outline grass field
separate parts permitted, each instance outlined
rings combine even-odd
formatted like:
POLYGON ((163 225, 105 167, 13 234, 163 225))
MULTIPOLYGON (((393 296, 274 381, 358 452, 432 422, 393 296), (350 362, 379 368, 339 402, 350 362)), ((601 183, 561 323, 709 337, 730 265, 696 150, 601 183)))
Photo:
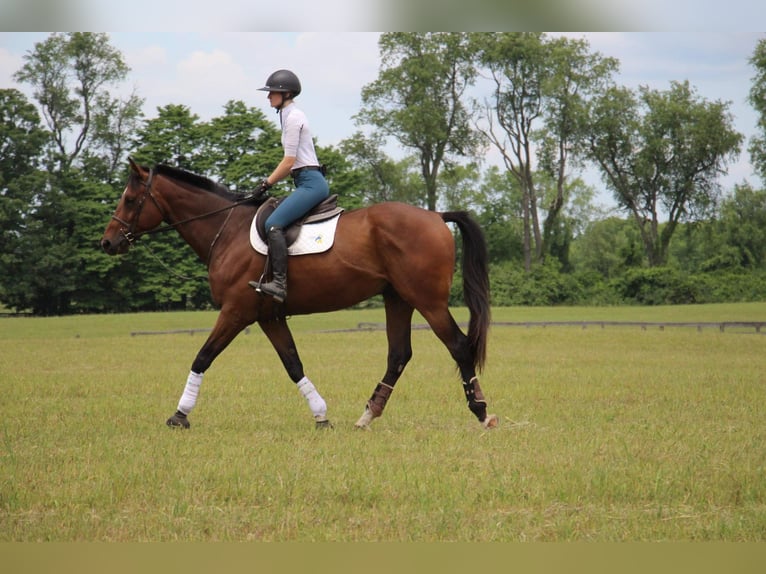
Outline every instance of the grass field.
MULTIPOLYGON (((499 428, 485 432, 468 410, 448 352, 427 329, 413 331, 414 356, 382 416, 368 433, 352 428, 385 368, 385 334, 381 331, 346 332, 361 322, 383 322, 381 309, 291 318, 291 325, 307 372, 327 401, 334 431, 316 431, 304 400, 293 386, 264 336, 255 328, 235 340, 207 373, 190 431, 169 430, 163 423, 175 408, 192 361, 205 336, 201 333, 131 336, 130 332, 205 328, 213 325, 213 312, 0 319, 0 541, 660 541, 766 541, 766 337, 751 330, 616 327, 496 327, 491 330, 487 368, 480 379, 491 408, 502 419, 499 428)), ((654 308, 494 308, 495 321, 766 321, 766 303, 654 308)), ((467 320, 465 309, 455 310, 458 320, 467 320)))

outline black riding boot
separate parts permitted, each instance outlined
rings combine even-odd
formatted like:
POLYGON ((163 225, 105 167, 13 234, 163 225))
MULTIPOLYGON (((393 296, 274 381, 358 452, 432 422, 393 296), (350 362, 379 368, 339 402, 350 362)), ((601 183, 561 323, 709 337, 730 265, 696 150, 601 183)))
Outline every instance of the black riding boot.
POLYGON ((283 302, 287 296, 286 287, 287 253, 286 239, 282 227, 272 226, 268 232, 268 249, 273 278, 271 282, 259 283, 250 280, 249 284, 259 292, 273 297, 278 302, 283 302))

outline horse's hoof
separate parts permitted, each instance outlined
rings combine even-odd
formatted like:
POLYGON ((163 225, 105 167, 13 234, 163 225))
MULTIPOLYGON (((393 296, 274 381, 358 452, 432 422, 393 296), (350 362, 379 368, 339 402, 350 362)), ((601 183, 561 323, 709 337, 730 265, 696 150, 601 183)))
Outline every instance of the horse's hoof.
POLYGON ((324 420, 316 420, 315 425, 316 429, 320 430, 325 429, 333 429, 334 425, 327 419, 322 419, 324 420))
POLYGON ((372 421, 375 418, 369 408, 370 407, 366 407, 362 415, 355 424, 355 428, 359 429, 368 430, 372 421))
POLYGON ((487 416, 483 422, 481 423, 484 428, 489 430, 497 427, 499 423, 499 419, 496 414, 492 414, 487 416))
POLYGON ((188 429, 190 428, 190 424, 187 417, 187 415, 178 411, 166 421, 167 426, 173 428, 179 428, 188 429))

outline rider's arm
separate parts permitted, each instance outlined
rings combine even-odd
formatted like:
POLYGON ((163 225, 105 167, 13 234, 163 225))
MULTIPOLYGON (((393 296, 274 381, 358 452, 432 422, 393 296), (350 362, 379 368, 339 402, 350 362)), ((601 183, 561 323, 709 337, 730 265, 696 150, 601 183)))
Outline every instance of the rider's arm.
POLYGON ((290 175, 291 170, 294 165, 296 160, 296 156, 284 156, 278 165, 267 179, 268 184, 273 186, 273 185, 290 175))

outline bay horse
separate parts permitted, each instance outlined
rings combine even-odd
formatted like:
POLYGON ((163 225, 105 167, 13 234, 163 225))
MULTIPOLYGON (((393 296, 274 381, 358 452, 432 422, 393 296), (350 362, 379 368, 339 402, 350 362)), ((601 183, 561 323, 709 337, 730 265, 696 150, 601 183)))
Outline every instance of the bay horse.
POLYGON ((476 374, 483 368, 490 317, 489 288, 486 242, 479 226, 465 211, 438 213, 402 203, 388 202, 343 212, 337 223, 335 241, 331 249, 319 254, 288 257, 288 296, 282 304, 256 292, 247 282, 261 276, 267 259, 250 247, 249 230, 258 205, 203 176, 162 164, 147 169, 129 158, 129 180, 101 240, 101 248, 109 255, 125 254, 140 236, 174 228, 207 266, 212 299, 220 309, 215 325, 194 360, 176 411, 167 421, 167 426, 190 428, 188 416, 196 403, 203 376, 215 359, 245 327, 257 322, 275 349, 288 374, 307 401, 318 428, 329 426, 326 403, 306 374, 287 322, 288 316, 341 310, 381 293, 384 300, 388 347, 387 368, 354 426, 367 429, 375 418, 380 417, 392 392, 411 356, 411 319, 417 308, 457 363, 468 407, 485 429, 496 427, 499 417, 487 413, 487 404, 476 374), (457 224, 463 239, 463 294, 470 313, 467 335, 463 333, 447 308, 455 261, 455 241, 446 221, 457 224))

